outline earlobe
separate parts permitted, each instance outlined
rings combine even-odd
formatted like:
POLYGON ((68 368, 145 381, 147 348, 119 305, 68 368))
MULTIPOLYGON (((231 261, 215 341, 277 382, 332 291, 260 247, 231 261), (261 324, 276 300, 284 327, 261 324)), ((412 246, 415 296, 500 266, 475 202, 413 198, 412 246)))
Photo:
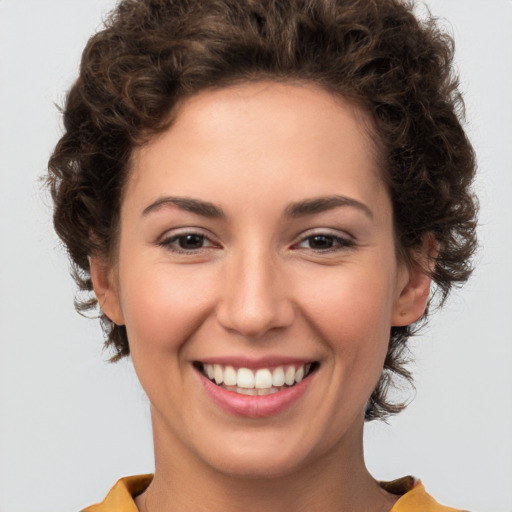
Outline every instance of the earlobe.
POLYGON ((101 309, 104 314, 117 325, 124 325, 124 319, 120 305, 117 282, 115 278, 115 274, 112 266, 108 264, 101 258, 94 256, 89 256, 90 273, 94 291, 101 309))
POLYGON ((402 263, 402 267, 399 271, 397 297, 395 301, 391 322, 392 326, 405 326, 413 323, 420 319, 426 308, 430 294, 431 274, 435 266, 435 262, 439 249, 439 245, 432 234, 428 234, 423 239, 421 247, 413 250, 411 256, 409 263, 402 263))

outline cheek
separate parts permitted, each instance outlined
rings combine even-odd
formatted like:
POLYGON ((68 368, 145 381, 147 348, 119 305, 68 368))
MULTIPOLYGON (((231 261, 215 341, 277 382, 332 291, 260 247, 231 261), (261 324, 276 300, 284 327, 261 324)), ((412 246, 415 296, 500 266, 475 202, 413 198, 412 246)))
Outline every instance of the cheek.
POLYGON ((203 279, 183 268, 173 269, 165 264, 146 272, 143 267, 132 266, 121 276, 123 285, 121 296, 121 305, 125 319, 132 361, 140 382, 153 405, 158 408, 166 407, 162 404, 173 404, 172 407, 179 408, 183 398, 184 377, 188 368, 187 353, 188 342, 201 327, 210 313, 207 305, 212 301, 206 294, 206 290, 212 288, 206 286, 203 279))
POLYGON ((149 272, 143 271, 150 266, 136 265, 126 270, 121 278, 123 284, 121 296, 121 305, 125 319, 132 352, 137 349, 137 345, 151 346, 154 355, 169 350, 175 350, 199 328, 208 313, 208 304, 212 301, 208 296, 212 289, 198 273, 181 268, 174 268, 168 265, 158 265, 149 272))
POLYGON ((381 271, 371 271, 368 266, 354 267, 346 268, 310 281, 314 286, 305 287, 303 296, 307 297, 303 302, 305 316, 333 352, 342 357, 343 364, 365 358, 367 366, 377 365, 380 371, 382 361, 385 356, 389 340, 391 313, 393 305, 392 279, 381 271))

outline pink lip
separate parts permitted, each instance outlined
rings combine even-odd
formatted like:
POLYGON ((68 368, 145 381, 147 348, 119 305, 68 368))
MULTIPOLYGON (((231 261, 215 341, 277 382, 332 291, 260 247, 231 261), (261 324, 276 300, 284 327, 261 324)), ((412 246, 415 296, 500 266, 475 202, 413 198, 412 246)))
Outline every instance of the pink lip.
POLYGON ((313 374, 293 386, 273 394, 260 396, 243 395, 227 390, 222 387, 215 384, 199 372, 197 372, 205 389, 215 404, 229 413, 239 416, 251 418, 260 418, 273 416, 278 414, 291 406, 302 397, 308 388, 315 374, 313 374))
POLYGON ((228 356, 224 357, 201 358, 201 364, 219 364, 225 366, 232 366, 236 368, 247 368, 251 369, 270 368, 281 366, 298 366, 314 362, 314 360, 285 357, 278 356, 257 358, 237 357, 235 356, 231 357, 228 356))

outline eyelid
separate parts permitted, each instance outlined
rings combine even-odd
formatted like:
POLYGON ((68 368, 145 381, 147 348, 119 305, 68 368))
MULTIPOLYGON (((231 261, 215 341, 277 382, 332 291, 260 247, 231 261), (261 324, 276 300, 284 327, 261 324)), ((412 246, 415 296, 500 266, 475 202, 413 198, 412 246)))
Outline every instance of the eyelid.
POLYGON ((326 249, 322 249, 304 248, 316 252, 326 252, 346 249, 352 247, 356 244, 355 238, 347 232, 329 228, 315 228, 301 233, 300 235, 296 237, 296 241, 292 244, 292 248, 300 248, 300 245, 307 240, 316 236, 325 236, 333 239, 338 242, 338 246, 326 249))
POLYGON ((196 254, 212 248, 220 248, 221 244, 215 240, 215 238, 209 231, 199 227, 193 226, 188 226, 184 227, 176 228, 167 231, 157 239, 156 245, 160 246, 172 252, 186 254, 196 254), (185 249, 174 246, 172 244, 182 237, 188 236, 189 235, 199 235, 209 242, 207 246, 196 249, 185 249))

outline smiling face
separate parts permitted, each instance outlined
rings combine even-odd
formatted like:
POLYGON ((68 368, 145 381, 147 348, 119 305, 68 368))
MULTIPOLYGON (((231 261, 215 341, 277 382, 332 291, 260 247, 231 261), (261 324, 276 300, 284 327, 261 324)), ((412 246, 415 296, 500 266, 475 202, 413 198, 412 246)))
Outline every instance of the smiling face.
POLYGON ((406 325, 421 316, 428 291, 428 278, 397 263, 394 244, 392 207, 360 110, 314 86, 260 82, 200 93, 183 104, 171 128, 134 152, 131 172, 122 203, 118 253, 115 268, 107 268, 96 258, 92 258, 92 278, 103 311, 118 324, 126 325, 133 363, 151 404, 158 467, 160 454, 166 452, 179 464, 194 461, 224 473, 257 476, 286 475, 308 464, 350 457, 359 452, 365 405, 380 376, 392 325, 406 325))

